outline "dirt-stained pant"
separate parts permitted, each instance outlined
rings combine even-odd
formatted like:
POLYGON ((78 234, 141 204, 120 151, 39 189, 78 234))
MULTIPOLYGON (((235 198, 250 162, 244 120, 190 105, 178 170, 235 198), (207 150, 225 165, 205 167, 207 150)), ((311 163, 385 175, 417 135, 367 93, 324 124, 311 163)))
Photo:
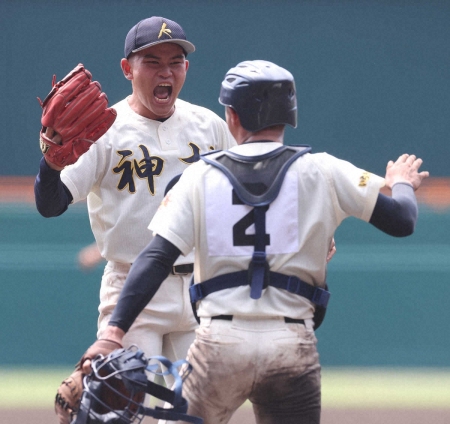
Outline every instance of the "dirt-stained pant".
POLYGON ((193 372, 186 380, 183 387, 183 394, 189 402, 189 414, 202 417, 205 424, 223 424, 228 422, 233 414, 247 399, 252 402, 257 424, 320 424, 321 398, 320 367, 316 345, 317 341, 309 319, 307 325, 299 324, 285 323, 283 318, 244 318, 235 316, 232 321, 203 319, 196 335, 196 339, 188 351, 188 360, 193 367, 193 372))

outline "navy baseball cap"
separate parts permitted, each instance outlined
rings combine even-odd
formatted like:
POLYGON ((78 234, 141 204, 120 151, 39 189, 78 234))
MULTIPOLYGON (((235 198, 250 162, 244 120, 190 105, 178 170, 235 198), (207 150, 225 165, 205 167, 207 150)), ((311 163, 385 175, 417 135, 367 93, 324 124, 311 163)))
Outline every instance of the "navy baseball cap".
POLYGON ((190 42, 186 40, 185 32, 179 24, 171 20, 161 17, 154 16, 141 21, 131 28, 126 37, 124 50, 125 58, 129 58, 130 54, 161 43, 166 43, 168 42, 177 44, 181 46, 185 52, 185 54, 191 53, 195 51, 195 46, 190 42))

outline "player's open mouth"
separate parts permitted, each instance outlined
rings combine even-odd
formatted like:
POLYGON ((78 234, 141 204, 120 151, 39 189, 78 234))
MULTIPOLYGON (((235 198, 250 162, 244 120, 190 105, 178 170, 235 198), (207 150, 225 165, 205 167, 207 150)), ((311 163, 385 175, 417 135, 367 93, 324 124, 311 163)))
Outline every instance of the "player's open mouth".
POLYGON ((164 83, 163 84, 159 84, 154 90, 154 96, 157 102, 163 103, 168 102, 171 96, 172 92, 172 87, 170 84, 164 83))

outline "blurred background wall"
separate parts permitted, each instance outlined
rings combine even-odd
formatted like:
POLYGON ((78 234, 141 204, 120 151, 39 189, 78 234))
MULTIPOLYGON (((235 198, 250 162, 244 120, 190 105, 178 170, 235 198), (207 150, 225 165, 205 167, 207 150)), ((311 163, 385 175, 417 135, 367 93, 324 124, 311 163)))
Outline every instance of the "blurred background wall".
POLYGON ((299 104, 299 124, 296 130, 287 129, 287 142, 311 144, 314 151, 326 151, 382 176, 387 162, 408 151, 422 157, 433 178, 419 191, 420 217, 415 235, 405 240, 392 239, 363 223, 348 219, 336 233, 338 252, 329 267, 328 281, 333 292, 326 321, 318 331, 319 345, 323 365, 389 366, 449 366, 450 335, 447 326, 450 314, 446 301, 449 297, 450 173, 448 168, 450 123, 450 2, 433 0, 243 1, 229 1, 47 0, 1 0, 0 5, 0 119, 2 124, 0 169, 0 365, 73 364, 95 338, 99 284, 102 271, 101 266, 88 273, 80 270, 76 262, 77 251, 93 241, 85 204, 75 205, 62 217, 46 220, 36 212, 31 187, 41 155, 38 144, 41 109, 35 97, 44 98, 50 90, 53 73, 60 79, 81 61, 101 84, 112 105, 130 93, 130 86, 120 70, 124 39, 129 29, 139 20, 157 14, 180 22, 198 51, 189 56, 190 67, 181 98, 208 107, 223 117, 223 109, 217 102, 220 84, 226 70, 245 59, 267 59, 291 70, 296 80, 299 104))

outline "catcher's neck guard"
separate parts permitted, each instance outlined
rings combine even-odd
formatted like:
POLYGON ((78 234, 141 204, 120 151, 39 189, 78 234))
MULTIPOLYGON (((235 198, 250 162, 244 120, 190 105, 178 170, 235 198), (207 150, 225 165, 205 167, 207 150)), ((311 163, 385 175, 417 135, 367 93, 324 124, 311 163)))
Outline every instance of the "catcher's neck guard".
POLYGON ((155 356, 147 359, 142 351, 135 346, 125 349, 119 349, 112 352, 106 357, 99 355, 91 364, 93 371, 83 379, 83 393, 80 408, 72 424, 123 424, 140 423, 145 416, 171 421, 182 421, 197 424, 203 424, 203 419, 193 416, 187 415, 187 401, 181 395, 183 380, 188 376, 192 367, 184 360, 173 363, 163 356, 155 356), (147 379, 146 371, 161 375, 172 374, 175 379, 174 389, 168 389, 147 379), (144 399, 146 393, 170 404, 171 408, 151 408, 143 406, 144 399), (159 373, 160 363, 168 370, 163 373, 159 373), (183 370, 183 374, 178 373, 181 366, 183 370), (149 364, 152 360, 157 361, 153 364, 149 364))

